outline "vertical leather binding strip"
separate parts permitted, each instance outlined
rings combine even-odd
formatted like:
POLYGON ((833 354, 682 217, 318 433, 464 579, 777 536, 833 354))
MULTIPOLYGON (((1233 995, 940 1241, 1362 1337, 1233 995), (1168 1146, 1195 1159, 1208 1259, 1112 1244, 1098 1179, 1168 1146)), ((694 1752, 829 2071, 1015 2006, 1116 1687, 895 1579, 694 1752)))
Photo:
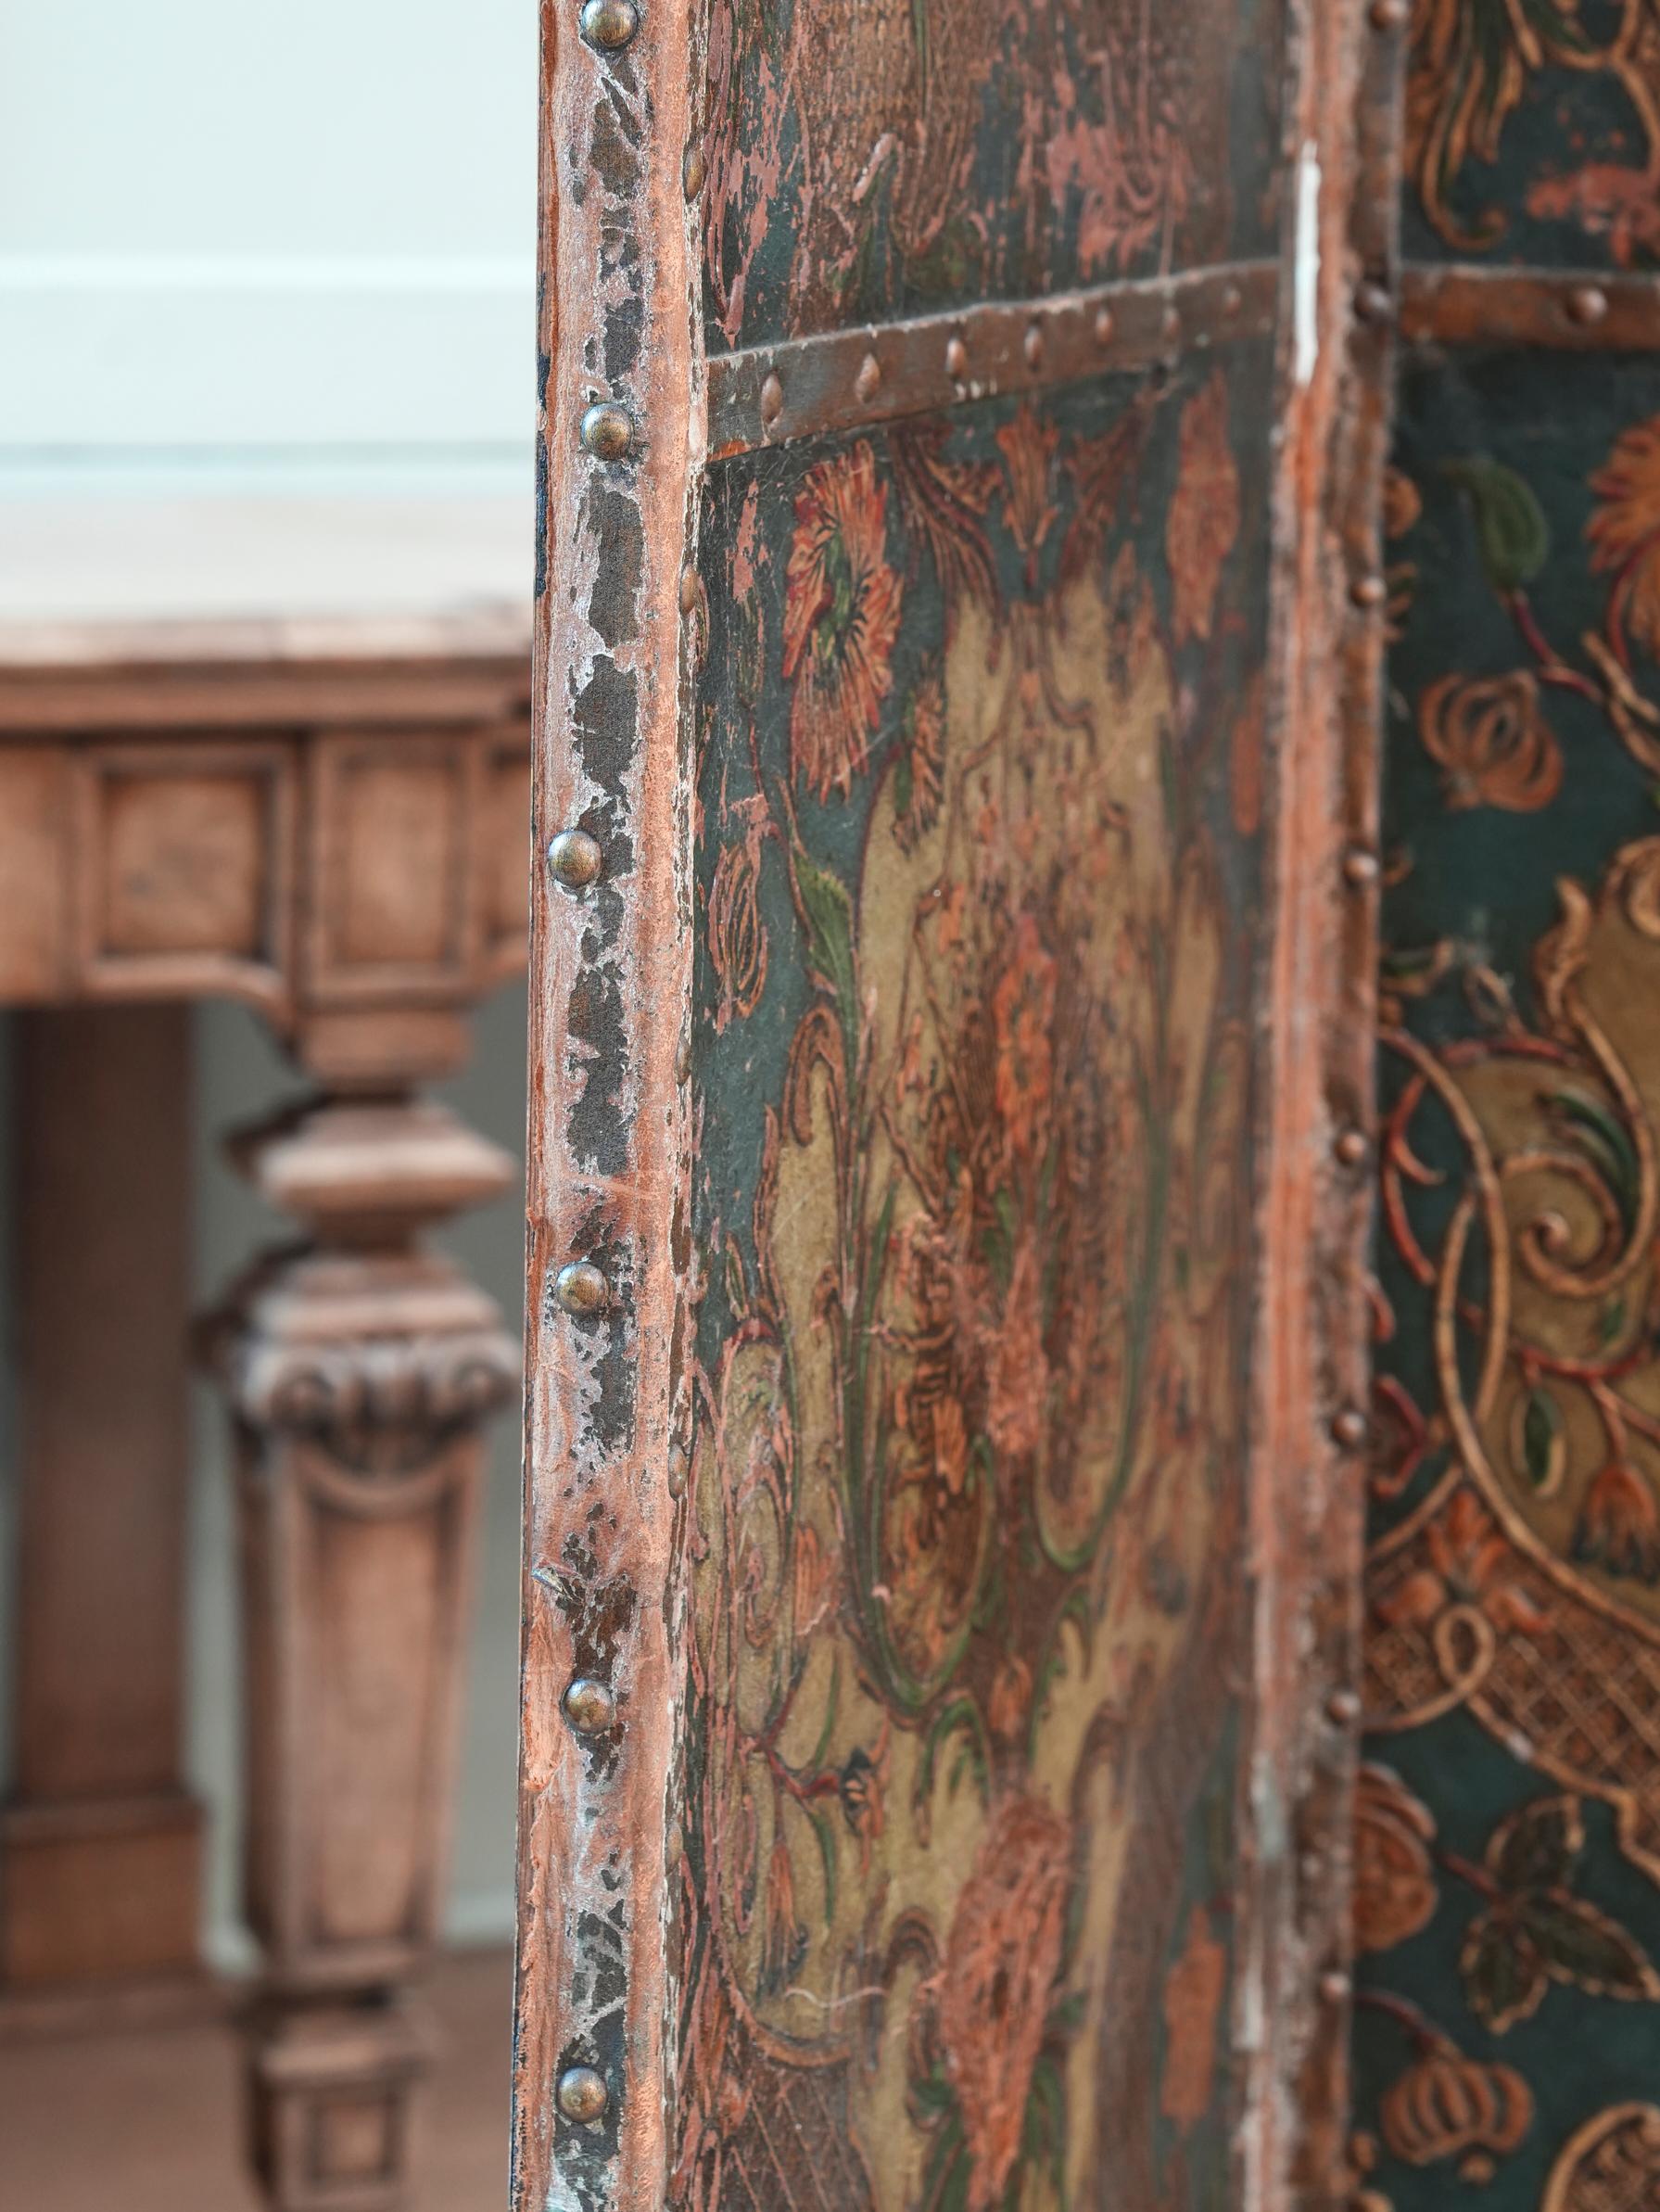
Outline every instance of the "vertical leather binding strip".
POLYGON ((1281 648, 1286 731, 1276 824, 1280 845, 1270 1227, 1264 1261, 1259 1481, 1260 1655, 1264 1784, 1276 1783, 1292 1812, 1286 1910, 1264 1909, 1263 1926, 1284 1948, 1263 1969, 1268 2018, 1290 2026, 1264 2070, 1256 2141, 1264 2155, 1258 2203, 1326 2208, 1345 2200, 1350 1874, 1349 1808, 1352 1793, 1364 1461, 1353 1422, 1369 1399, 1369 1316, 1365 1294, 1374 1088, 1368 1043, 1376 947, 1377 734, 1384 629, 1379 504, 1388 442, 1392 367, 1389 298, 1395 265, 1400 23, 1385 0, 1372 8, 1303 8, 1300 146, 1320 177, 1316 230, 1295 248, 1312 262, 1321 338, 1313 373, 1292 380, 1282 501, 1281 648))
POLYGON ((543 7, 541 381, 533 855, 524 1705, 513 2197, 528 2212, 657 2204, 663 2188, 668 1995, 665 1986, 665 1793, 675 1726, 669 1605, 671 1404, 679 1332, 678 1221, 687 1145, 677 1074, 690 960, 678 668, 697 397, 687 220, 680 181, 693 62, 691 0, 643 0, 636 35, 613 50, 583 40, 578 0, 543 7), (598 842, 600 871, 589 885, 567 889, 545 864, 551 839, 576 825, 598 842), (580 423, 594 403, 624 408, 634 428, 628 451, 610 461, 585 451, 580 423), (568 1719, 563 1700, 575 1679, 598 1679, 615 1695, 615 1725, 584 1735, 568 1719), (598 2070, 610 2098, 599 2125, 562 2114, 557 2084, 576 2066, 598 2070), (557 1288, 562 1268, 587 1261, 603 1272, 609 1291, 600 1311, 566 1312, 557 1288))
POLYGON ((1262 2008, 1246 2094, 1252 2117, 1250 2206, 1324 2211, 1345 2202, 1350 1871, 1349 1826, 1354 1772, 1364 1427, 1369 1391, 1369 1315, 1365 1297, 1373 1094, 1370 1038, 1376 940, 1377 739, 1384 615, 1379 512, 1390 406, 1389 291, 1397 248, 1399 9, 1301 0, 1293 23, 1296 96, 1287 136, 1301 209, 1290 245, 1287 406, 1276 516, 1276 678, 1281 725, 1274 794, 1275 917, 1260 1341, 1257 1348, 1253 1545, 1259 1728, 1253 1770, 1261 1948, 1256 1993, 1262 2008))

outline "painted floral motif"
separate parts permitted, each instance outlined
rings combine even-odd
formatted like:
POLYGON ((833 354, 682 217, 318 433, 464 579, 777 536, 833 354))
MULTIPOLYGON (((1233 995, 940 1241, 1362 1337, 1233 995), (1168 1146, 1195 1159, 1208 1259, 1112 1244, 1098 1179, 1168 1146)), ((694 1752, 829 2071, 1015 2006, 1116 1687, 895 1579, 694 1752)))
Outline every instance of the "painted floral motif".
POLYGON ((1405 164, 1428 226, 1453 253, 1484 252, 1514 241, 1518 228, 1580 261, 1599 247, 1618 265, 1651 262, 1660 251, 1660 45, 1650 0, 1416 0, 1406 102, 1405 164), (1541 124, 1547 127, 1549 152, 1540 152, 1541 124))
POLYGON ((1640 2212, 1654 2200, 1660 2182, 1660 2108, 1646 2103, 1628 2103, 1615 2105, 1598 2114, 1566 2144, 1552 2173, 1540 2212, 1640 2212))
POLYGON ((1037 1800, 1012 1797, 997 1808, 975 1866, 959 1894, 935 1989, 923 1993, 923 2010, 931 2002, 944 2077, 954 2096, 965 2185, 953 2193, 948 2167, 943 2193, 960 2195, 967 2212, 987 2212, 1002 2203, 1026 2131, 1029 2097, 1062 1953, 1064 1919, 1071 1881, 1072 1841, 1068 1824, 1037 1800))
POLYGON ((1512 2066, 1471 2061, 1448 2043, 1433 2043, 1390 2087, 1380 2107, 1380 2129, 1393 2154, 1416 2167, 1453 2158, 1464 2181, 1490 2180, 1494 2160, 1514 2150, 1527 2132, 1533 2117, 1533 2100, 1524 2079, 1512 2066))
POLYGON ((1227 1988, 1228 1964, 1226 1947, 1214 1937, 1205 1907, 1196 1904, 1190 1918, 1185 1945, 1165 1984, 1162 2006, 1169 2055, 1159 2107, 1165 2117, 1186 2128, 1197 2123, 1209 2110, 1213 2094, 1219 2045, 1226 2026, 1221 2014, 1227 1988))
POLYGON ((1586 528, 1593 550, 1592 568, 1614 577, 1608 609, 1608 632, 1624 666, 1629 666, 1629 648, 1634 645, 1653 659, 1660 659, 1660 417, 1629 427, 1616 441, 1607 462, 1590 479, 1599 502, 1586 528))
POLYGON ((767 960, 767 937, 759 911, 760 841, 753 835, 726 846, 717 863, 710 896, 709 935, 712 957, 721 993, 715 1015, 717 1030, 754 1011, 765 986, 767 960))
POLYGON ((1432 1814, 1388 1769, 1369 1762, 1360 1769, 1355 1799, 1354 1935, 1358 1951, 1385 1951, 1420 1931, 1435 1913, 1437 1892, 1428 1846, 1436 1832, 1432 1814))
POLYGON ((1562 753, 1542 714, 1538 681, 1530 671, 1521 670, 1495 679, 1446 678, 1426 689, 1419 703, 1420 733, 1426 752, 1443 769, 1447 806, 1457 809, 1489 805, 1525 813, 1547 807, 1562 786, 1562 753))
MULTIPOLYGON (((1247 623, 1199 603, 1237 590, 1231 541, 1135 546, 1134 477, 1108 512, 1092 472, 1121 410, 1084 388, 1063 406, 999 408, 946 439, 924 425, 790 461, 757 509, 735 482, 729 578, 714 577, 702 769, 702 1165, 692 1213, 702 1283, 685 1530, 694 1575, 682 1908, 683 2212, 775 2199, 767 2099, 830 2110, 856 2164, 855 2201, 891 2212, 1062 2212, 1102 2160, 1109 2113, 1129 2101, 1110 2155, 1138 2202, 1226 2166, 1235 1723, 1227 1664, 1241 1625, 1235 1541, 1249 1229, 1248 852, 1234 827, 1226 729, 1204 702, 1239 694, 1247 623), (1121 2007, 1169 2025, 1165 2046, 1122 2032, 1121 2007), (1131 1908, 1124 1882, 1151 1877, 1157 1894, 1131 1908), (1073 532, 1094 499, 1089 553, 1073 532)), ((1197 462, 1180 380, 1123 450, 1162 471, 1218 470, 1225 398, 1197 462)), ((791 2202, 841 2206, 820 2176, 791 2168, 791 2202)))
POLYGON ((1182 421, 1182 473, 1167 515, 1167 550, 1172 575, 1178 578, 1173 618, 1178 640, 1209 634, 1217 578, 1237 536, 1240 517, 1238 475, 1228 436, 1228 396, 1226 381, 1220 372, 1185 405, 1182 421))
POLYGON ((1267 250, 1272 221, 1263 207, 1273 160, 1278 11, 1259 10, 1247 54, 1260 83, 1257 114, 1230 99, 1230 54, 1241 44, 1200 0, 1171 0, 1155 11, 1133 0, 1058 0, 1036 13, 1014 0, 821 0, 811 8, 716 0, 710 18, 709 176, 703 194, 706 293, 712 326, 734 346, 996 294, 1018 298, 1134 271, 1226 256, 1232 232, 1246 249, 1267 250))
POLYGON ((1365 1706, 1375 1750, 1357 1799, 1358 2198, 1380 2212, 1441 2212, 1447 2169, 1516 2212, 1641 2205, 1656 2167, 1618 2092, 1660 1989, 1660 1083, 1652 1040, 1660 989, 1660 837, 1651 834, 1660 694, 1654 679, 1658 422, 1610 403, 1613 392, 1653 388, 1618 369, 1578 370, 1571 427, 1552 432, 1552 373, 1513 367, 1489 451, 1468 451, 1469 395, 1441 370, 1409 387, 1402 446, 1411 485, 1389 501, 1403 565, 1415 579, 1394 655, 1382 1023, 1378 1357, 1365 1706))
POLYGON ((796 684, 790 720, 792 765, 817 797, 851 794, 853 779, 868 766, 869 741, 892 686, 892 653, 898 628, 902 592, 898 575, 884 557, 887 489, 877 484, 871 447, 862 442, 842 457, 814 468, 795 502, 796 526, 789 558, 783 671, 796 684))

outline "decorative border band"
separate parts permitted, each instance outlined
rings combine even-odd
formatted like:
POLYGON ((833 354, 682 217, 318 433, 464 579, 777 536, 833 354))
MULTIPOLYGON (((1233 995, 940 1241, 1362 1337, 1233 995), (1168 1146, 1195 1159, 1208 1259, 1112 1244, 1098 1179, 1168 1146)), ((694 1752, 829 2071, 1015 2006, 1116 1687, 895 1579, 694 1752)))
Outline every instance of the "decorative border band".
POLYGON ((1522 346, 1594 350, 1660 350, 1660 277, 1615 273, 1419 265, 1402 273, 1400 333, 1410 343, 1434 342, 1502 347, 1522 346))
POLYGON ((1185 275, 1121 283, 1018 302, 983 304, 888 324, 867 325, 711 358, 708 364, 709 454, 717 459, 791 440, 843 431, 1116 371, 1146 368, 1216 344, 1273 335, 1280 273, 1274 260, 1224 264, 1185 275))

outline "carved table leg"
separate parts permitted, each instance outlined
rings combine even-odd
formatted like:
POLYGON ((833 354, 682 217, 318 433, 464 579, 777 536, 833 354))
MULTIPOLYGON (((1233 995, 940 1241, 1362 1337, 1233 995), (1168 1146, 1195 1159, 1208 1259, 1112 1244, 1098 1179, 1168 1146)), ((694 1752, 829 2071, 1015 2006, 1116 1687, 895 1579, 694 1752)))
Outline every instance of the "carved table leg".
POLYGON ((183 1581, 187 1477, 189 1016, 183 1007, 148 1005, 32 1011, 15 1020, 19 1496, 15 1756, 9 1801, 0 1818, 0 1993, 18 2009, 120 1981, 182 1995, 197 1986, 201 1810, 182 1784, 183 1581))
POLYGON ((310 1241, 261 1262, 235 1290, 210 1335, 235 1417, 244 1571, 249 1798, 247 1877, 250 1917, 267 1959, 264 1992, 253 2022, 252 2097, 256 2160, 278 2212, 367 2212, 404 2201, 410 2093, 423 2057, 402 1993, 433 1948, 442 1898, 485 1419, 516 1388, 519 1360, 493 1303, 451 1264, 419 1248, 425 1224, 507 1187, 514 1163, 440 1108, 401 1100, 316 1102, 236 1141, 233 1154, 263 1195, 307 1226, 310 1241))

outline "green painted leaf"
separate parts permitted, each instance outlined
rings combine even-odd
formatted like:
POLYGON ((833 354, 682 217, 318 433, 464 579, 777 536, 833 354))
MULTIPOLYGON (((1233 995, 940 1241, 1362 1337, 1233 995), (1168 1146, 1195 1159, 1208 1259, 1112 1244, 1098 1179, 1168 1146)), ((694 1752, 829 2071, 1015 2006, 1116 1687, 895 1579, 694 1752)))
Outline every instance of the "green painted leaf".
POLYGON ((825 1924, 828 1928, 834 1921, 837 1897, 837 1848, 833 1825, 826 1814, 817 1810, 809 1810, 809 1815, 818 1845, 822 1862, 826 1892, 825 1910, 825 1924))
POLYGON ((815 970, 834 997, 851 1040, 856 1034, 856 974, 853 941, 853 904, 847 886, 820 868, 798 845, 794 855, 794 875, 804 918, 809 934, 809 956, 815 970))
POLYGON ((1536 1800, 1502 1823, 1490 1840, 1486 1854, 1487 1865, 1506 1890, 1558 1889, 1565 1884, 1583 1847, 1584 1835, 1578 1799, 1565 1795, 1536 1800))
POLYGON ((895 764, 893 774, 893 801, 896 813, 902 820, 910 811, 914 791, 914 778, 910 752, 902 752, 895 764))
POLYGON ((1549 553, 1549 530, 1545 515, 1530 487, 1516 472, 1486 457, 1476 457, 1445 464, 1445 474, 1466 492, 1474 507, 1477 541, 1484 568, 1496 591, 1508 596, 1534 579, 1543 568, 1549 553))
POLYGON ((815 1772, 823 1767, 829 1754, 838 1715, 842 1679, 842 1665, 839 1654, 834 1663, 823 1723, 810 1762, 810 1770, 815 1772))
POLYGON ((1576 1088, 1560 1087, 1546 1094, 1548 1103, 1565 1125, 1570 1138, 1602 1175, 1616 1202, 1628 1230, 1635 1221, 1640 1201, 1641 1170, 1635 1147, 1625 1125, 1601 1100, 1576 1088))
POLYGON ((1562 1413, 1553 1394, 1542 1385, 1534 1385, 1522 1403, 1515 1435, 1514 1455, 1521 1471, 1535 1490, 1543 1490, 1553 1483, 1561 1472, 1565 1450, 1565 1437, 1562 1413))
MULTIPOLYGON (((914 1800, 919 1806, 925 1802, 933 1786, 935 1769, 940 1753, 953 1734, 960 1730, 965 1735, 964 1754, 983 1799, 989 1796, 990 1766, 989 1748, 980 1710, 972 1697, 963 1694, 951 1700, 937 1714, 925 1739, 914 1790, 914 1800)), ((963 1769, 960 1758, 953 1766, 949 1786, 954 1792, 963 1769)))
POLYGON ((1497 2036, 1536 2011, 1547 1986, 1547 1976, 1538 1950, 1514 1912, 1507 1907, 1481 1914, 1470 1926, 1460 1954, 1460 1969, 1472 2012, 1497 2036))
POLYGON ((1590 1904, 1560 1889, 1527 1898, 1517 1909, 1522 1924, 1550 1976, 1593 1994, 1633 1999, 1660 1995, 1660 1983, 1644 1950, 1622 1926, 1590 1904))
POLYGON ((724 1265, 728 1301, 734 1317, 741 1320, 747 1316, 750 1303, 744 1260, 735 1237, 728 1237, 724 1257, 724 1265))
POLYGON ((959 2164, 966 2174, 969 2163, 960 2115, 957 2110, 955 2091, 948 2091, 948 2101, 951 2107, 950 2117, 942 2123, 935 2136, 924 2171, 922 2195, 924 2205, 931 2206, 940 2201, 940 2193, 948 2170, 959 2164))
POLYGON ((926 2113, 950 2112, 956 2105, 956 2092, 941 2068, 937 2065, 935 2070, 925 2076, 911 2079, 908 2094, 912 2102, 919 2109, 926 2113))
POLYGON ((973 2161, 965 2148, 953 2165, 938 2199, 939 2212, 967 2212, 973 2161))
POLYGON ((1037 2150, 1046 2143, 1049 2153, 1048 2166, 1051 2181, 1058 2186, 1064 2174, 1066 2137, 1066 2107, 1064 2083, 1054 2060, 1041 2055, 1034 2064, 1028 2099, 1028 2123, 1037 2122, 1037 2150))

